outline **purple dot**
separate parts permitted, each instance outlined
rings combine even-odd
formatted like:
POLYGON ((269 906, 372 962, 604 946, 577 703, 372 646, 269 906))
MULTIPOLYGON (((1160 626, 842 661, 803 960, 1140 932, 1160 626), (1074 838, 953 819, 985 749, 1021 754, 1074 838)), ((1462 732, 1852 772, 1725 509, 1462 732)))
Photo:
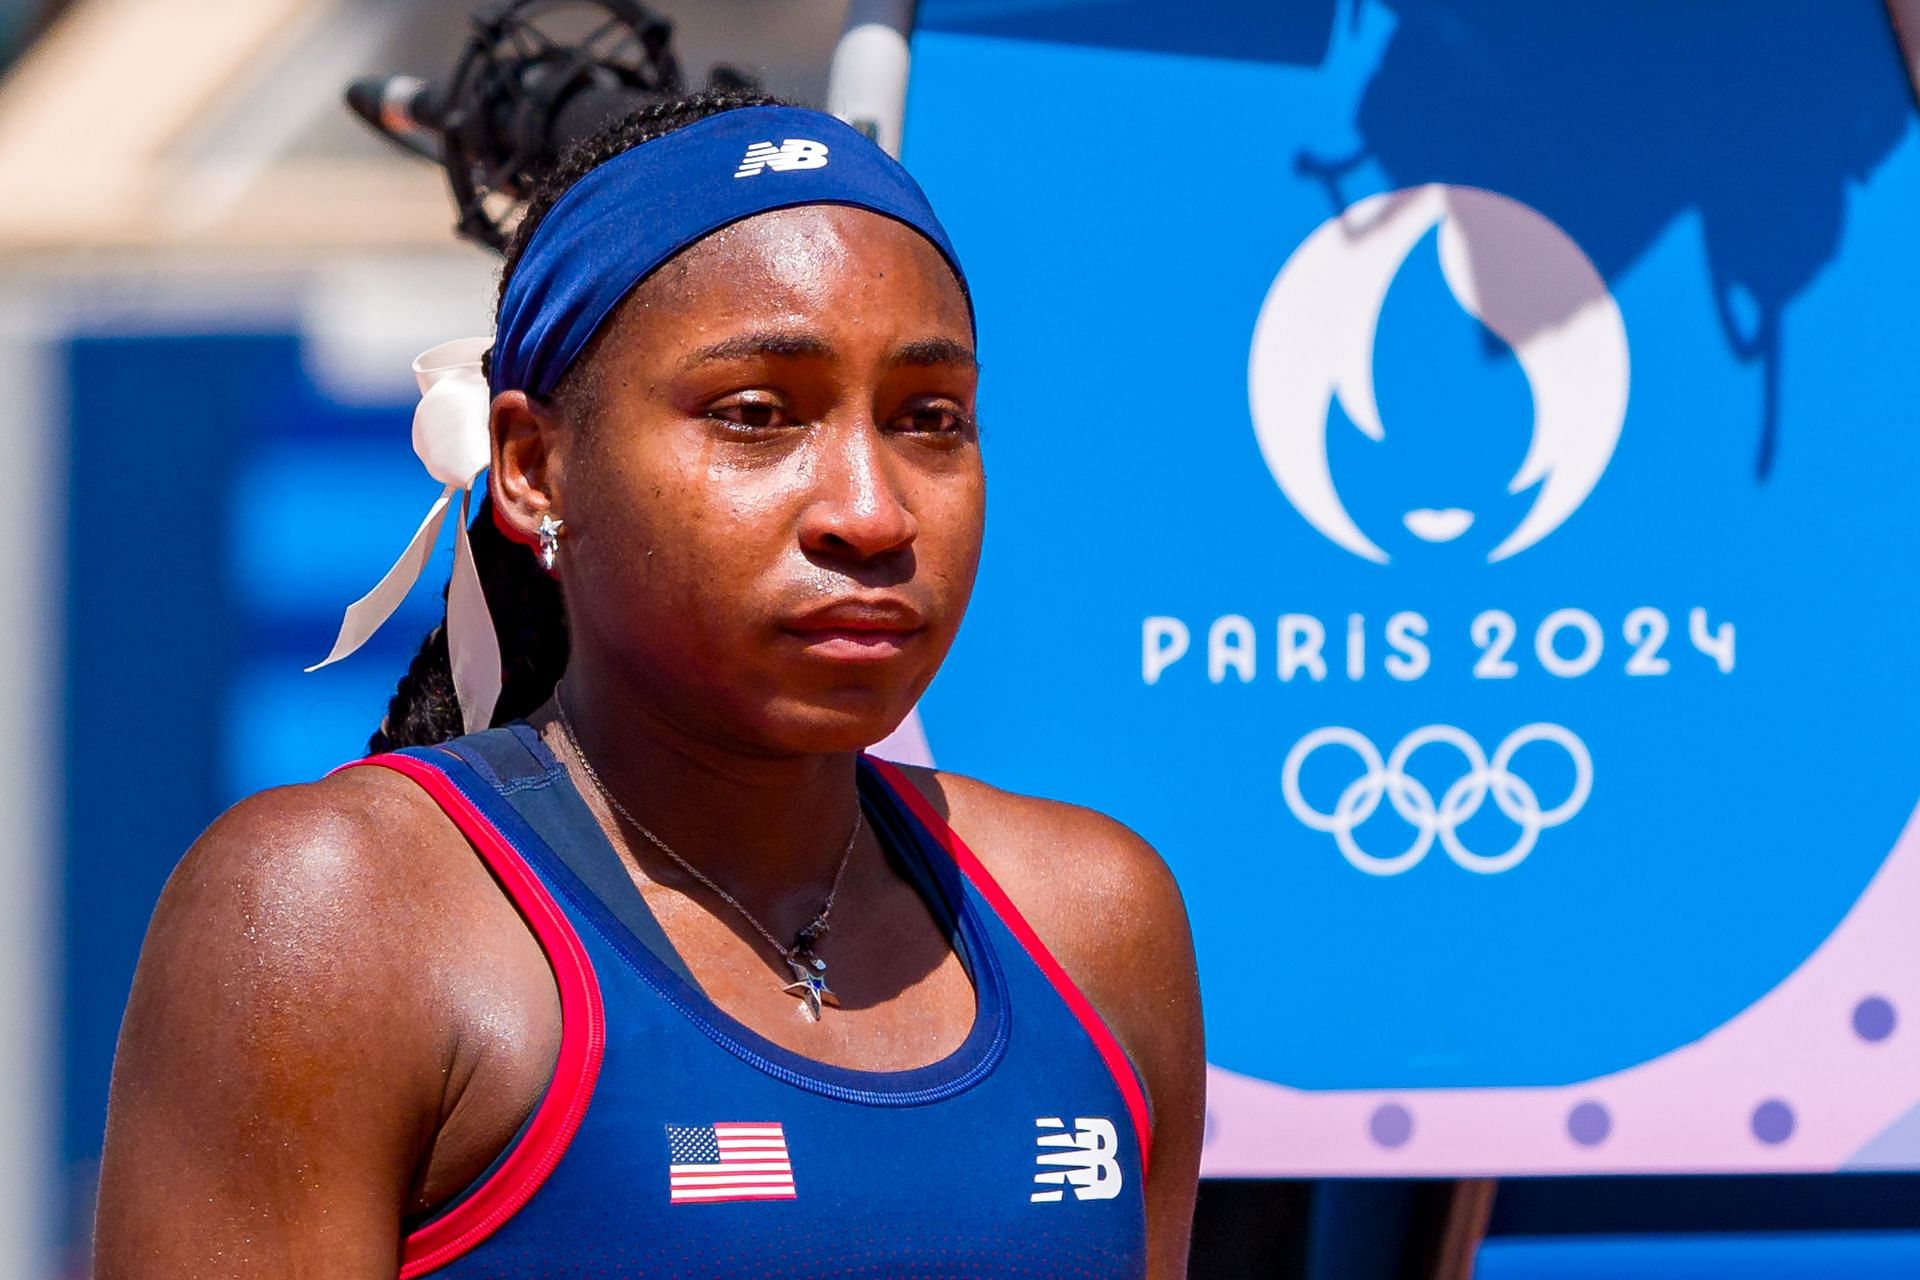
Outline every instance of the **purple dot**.
POLYGON ((1210 1148, 1215 1139, 1217 1131, 1217 1117, 1210 1107, 1204 1111, 1203 1149, 1210 1148))
POLYGON ((1572 1139, 1580 1145, 1590 1147, 1598 1145, 1610 1135, 1612 1121, 1608 1110, 1599 1102, 1587 1101, 1575 1106, 1567 1117, 1567 1130, 1572 1139))
POLYGON ((1413 1119, 1406 1107, 1396 1103, 1389 1103, 1381 1106, 1374 1111, 1369 1121, 1369 1132, 1374 1141, 1382 1147, 1397 1148, 1405 1144, 1411 1136, 1413 1128, 1413 1119))
POLYGON ((1859 1001, 1852 1012, 1852 1026, 1858 1036, 1868 1042, 1878 1042, 1884 1040, 1892 1034, 1896 1023, 1896 1015, 1892 1003, 1884 997, 1872 996, 1859 1001))
POLYGON ((1761 1103, 1754 1111, 1751 1120, 1752 1133, 1762 1142, 1771 1145, 1777 1145, 1784 1142, 1792 1135, 1795 1125, 1795 1116, 1790 1106, 1780 1099, 1770 1099, 1761 1103))

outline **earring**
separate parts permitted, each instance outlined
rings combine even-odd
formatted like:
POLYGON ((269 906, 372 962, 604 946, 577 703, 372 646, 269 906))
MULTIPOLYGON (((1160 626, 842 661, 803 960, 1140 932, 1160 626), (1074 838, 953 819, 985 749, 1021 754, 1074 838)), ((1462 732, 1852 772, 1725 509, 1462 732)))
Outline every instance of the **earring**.
POLYGON ((551 514, 542 513, 536 530, 539 541, 538 555, 543 568, 550 573, 554 568, 557 557, 559 536, 564 530, 564 521, 554 518, 551 514))

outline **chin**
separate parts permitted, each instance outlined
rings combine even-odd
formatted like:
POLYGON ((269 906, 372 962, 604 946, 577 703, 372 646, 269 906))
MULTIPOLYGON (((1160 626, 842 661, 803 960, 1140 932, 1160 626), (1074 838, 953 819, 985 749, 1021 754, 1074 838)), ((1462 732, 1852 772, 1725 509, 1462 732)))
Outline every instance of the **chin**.
POLYGON ((915 703, 913 698, 869 696, 845 696, 819 701, 782 700, 768 709, 763 724, 764 741, 784 754, 834 754, 862 751, 887 737, 903 722, 915 703))

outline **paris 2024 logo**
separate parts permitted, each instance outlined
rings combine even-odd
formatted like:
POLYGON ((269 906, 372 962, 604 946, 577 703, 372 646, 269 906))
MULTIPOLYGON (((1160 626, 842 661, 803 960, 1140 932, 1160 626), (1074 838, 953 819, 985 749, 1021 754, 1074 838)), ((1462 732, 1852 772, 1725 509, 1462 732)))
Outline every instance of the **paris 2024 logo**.
MULTIPOLYGON (((1629 397, 1629 343, 1620 308, 1586 254, 1558 225, 1525 204, 1491 191, 1435 183, 1365 198, 1315 229, 1288 258, 1269 289, 1254 330, 1249 365, 1250 409, 1260 451, 1281 492, 1314 531, 1362 561, 1385 566, 1394 558, 1353 516, 1336 483, 1328 450, 1334 404, 1357 431, 1377 442, 1390 436, 1375 394, 1375 338, 1387 292, 1417 246, 1433 236, 1445 285, 1459 307, 1507 345, 1525 378, 1534 404, 1531 438, 1507 491, 1533 494, 1524 514, 1484 556, 1487 564, 1507 560, 1540 543, 1574 515, 1604 477, 1620 439, 1629 397)), ((1580 735, 1566 725, 1537 721, 1517 725, 1489 750, 1457 725, 1435 723, 1410 728, 1386 751, 1353 727, 1327 724, 1300 737, 1284 760, 1280 789, 1293 816, 1310 829, 1328 834, 1351 867, 1373 876, 1399 875, 1421 862, 1437 844, 1458 867, 1484 875, 1509 871, 1532 854, 1543 832, 1575 819, 1594 788, 1595 762, 1580 735), (1302 784, 1302 770, 1322 750, 1350 752, 1355 767, 1329 808, 1317 806, 1302 784), (1515 759, 1524 748, 1564 752, 1562 793, 1546 804, 1515 759), (1493 850, 1472 849, 1460 831, 1490 801, 1511 826, 1509 843, 1493 850), (1412 834, 1385 852, 1367 849, 1358 834, 1384 803, 1412 834), (1460 767, 1436 788, 1408 770, 1413 756, 1428 749, 1452 751, 1460 767)), ((1549 676, 1573 681, 1597 670, 1607 654, 1609 622, 1619 627, 1628 677, 1666 676, 1680 655, 1666 652, 1674 621, 1667 610, 1645 605, 1606 622, 1589 609, 1556 608, 1526 620, 1499 608, 1481 610, 1467 623, 1475 680, 1510 680, 1522 670, 1513 650, 1525 623, 1532 631, 1532 661, 1549 676)), ((1420 681, 1433 670, 1432 622, 1420 611, 1403 610, 1378 623, 1358 613, 1345 618, 1345 678, 1420 681), (1371 661, 1372 641, 1386 650, 1381 662, 1371 661)), ((1279 616, 1270 670, 1282 681, 1330 679, 1328 621, 1316 614, 1279 616)), ((1215 684, 1256 679, 1260 642, 1252 618, 1230 613, 1204 622, 1206 679, 1215 684)), ((1164 614, 1144 619, 1141 676, 1151 686, 1190 655, 1197 627, 1164 614)), ((1422 543, 1449 544, 1473 528, 1483 513, 1457 505, 1416 505, 1400 515, 1405 530, 1422 543)), ((1734 628, 1694 606, 1685 619, 1692 658, 1732 672, 1734 628)))
MULTIPOLYGON (((1539 487, 1532 508, 1487 558, 1496 562, 1534 545, 1565 521, 1593 490, 1611 459, 1624 422, 1629 388, 1628 343, 1620 311, 1588 257, 1555 224, 1521 202, 1480 189, 1433 185, 1374 196, 1321 225, 1296 249, 1274 281, 1255 327, 1249 373, 1251 414, 1260 448, 1281 490, 1305 519, 1332 542, 1364 558, 1385 564, 1390 557, 1349 516, 1330 475, 1327 434, 1330 403, 1337 399, 1358 430, 1377 442, 1386 436, 1374 391, 1374 338, 1387 291, 1415 246, 1436 228, 1442 277, 1458 305, 1511 346, 1532 390, 1535 409, 1531 443, 1509 491, 1539 487)), ((1450 541, 1470 528, 1476 513, 1459 508, 1415 508, 1403 516, 1408 531, 1428 542, 1450 541)))

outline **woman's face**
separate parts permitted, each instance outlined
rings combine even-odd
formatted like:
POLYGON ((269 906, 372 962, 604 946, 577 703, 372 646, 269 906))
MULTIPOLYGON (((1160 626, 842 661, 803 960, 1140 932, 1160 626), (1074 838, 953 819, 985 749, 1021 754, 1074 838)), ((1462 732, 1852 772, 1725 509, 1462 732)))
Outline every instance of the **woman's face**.
POLYGON ((851 750, 880 739, 905 716, 949 650, 976 573, 984 521, 984 477, 974 416, 976 371, 966 298, 940 254, 913 230, 862 209, 815 206, 757 215, 693 245, 635 291, 590 351, 579 423, 536 409, 517 449, 512 414, 496 412, 496 497, 513 521, 531 530, 541 494, 566 524, 558 563, 572 631, 571 670, 614 685, 681 730, 735 747, 780 754, 851 750))

